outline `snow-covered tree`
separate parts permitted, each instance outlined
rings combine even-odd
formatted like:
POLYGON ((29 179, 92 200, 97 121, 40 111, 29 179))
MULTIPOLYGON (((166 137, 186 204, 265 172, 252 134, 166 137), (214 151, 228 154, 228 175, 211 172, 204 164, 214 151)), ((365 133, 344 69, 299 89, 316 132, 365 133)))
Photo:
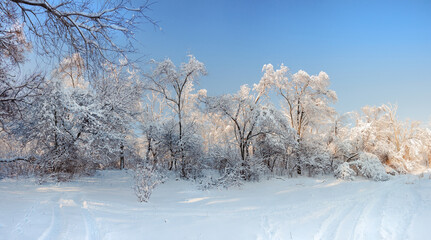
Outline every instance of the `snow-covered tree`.
POLYGON ((197 95, 192 93, 194 84, 198 81, 199 77, 206 74, 206 70, 204 64, 198 61, 195 57, 190 55, 188 62, 184 63, 178 69, 170 59, 159 62, 153 61, 155 67, 151 75, 147 75, 148 83, 145 88, 160 95, 166 101, 164 101, 171 110, 174 115, 173 117, 176 122, 176 128, 174 132, 170 132, 167 139, 170 151, 173 159, 169 167, 170 170, 177 167, 177 164, 180 164, 182 177, 187 177, 187 170, 190 161, 192 160, 189 155, 196 150, 192 146, 192 142, 197 140, 195 132, 192 114, 197 95))
MULTIPOLYGON (((107 61, 116 65, 131 64, 131 59, 118 64, 117 58, 127 58, 127 54, 134 51, 132 42, 133 38, 133 32, 138 22, 143 19, 155 25, 154 21, 145 14, 150 4, 147 0, 138 7, 134 7, 131 1, 127 0, 103 1, 103 3, 90 1, 76 1, 62 0, 58 1, 36 0, 12 0, 10 1, 0 1, 0 131, 4 131, 5 123, 20 114, 25 106, 30 104, 33 96, 38 93, 44 79, 44 75, 36 71, 28 76, 20 76, 19 66, 25 62, 25 53, 33 49, 37 54, 46 56, 45 60, 69 58, 76 62, 70 55, 81 56, 81 65, 85 64, 85 68, 79 68, 88 72, 97 73, 104 70, 103 66, 107 61)), ((69 64, 63 61, 64 68, 69 64)), ((84 74, 75 71, 78 76, 84 74)))
POLYGON ((163 144, 163 131, 168 128, 163 125, 165 124, 164 115, 165 110, 164 107, 166 106, 165 99, 155 92, 148 92, 142 102, 142 113, 139 119, 142 125, 143 142, 141 148, 143 151, 141 155, 145 156, 146 164, 151 164, 153 167, 153 169, 165 168, 169 168, 168 164, 166 164, 166 160, 170 159, 169 151, 165 144, 163 144))
MULTIPOLYGON (((252 156, 256 153, 256 157, 259 157, 259 164, 265 164, 272 171, 278 161, 286 163, 286 157, 292 150, 296 143, 293 131, 289 126, 282 114, 269 105, 261 103, 265 97, 268 90, 266 78, 262 78, 260 82, 254 85, 253 90, 246 85, 241 86, 241 88, 235 95, 225 95, 214 97, 206 97, 204 101, 209 111, 221 115, 228 123, 228 127, 233 133, 232 139, 239 159, 229 159, 222 157, 228 161, 232 162, 228 165, 233 165, 241 169, 238 173, 242 174, 244 179, 250 179, 253 173, 250 168, 257 166, 254 161, 256 158, 252 156)), ((236 156, 231 154, 231 158, 236 156)))
POLYGON ((114 152, 117 152, 119 156, 121 169, 125 167, 125 148, 130 150, 134 148, 132 139, 135 139, 134 127, 137 122, 137 118, 141 112, 141 107, 140 102, 142 94, 142 88, 143 86, 136 70, 131 69, 123 65, 117 66, 106 62, 105 66, 106 70, 104 76, 95 80, 92 86, 104 115, 106 116, 106 124, 108 125, 111 142, 118 149, 114 152))
POLYGON ((298 149, 297 137, 295 131, 291 128, 287 118, 280 111, 269 105, 262 107, 259 123, 260 131, 265 133, 258 136, 253 142, 253 146, 254 158, 260 159, 265 165, 268 170, 272 173, 283 175, 284 174, 290 174, 295 162, 295 153, 298 149))
POLYGON ((420 151, 419 151, 422 156, 417 159, 422 159, 422 165, 428 167, 428 169, 431 165, 431 129, 428 127, 418 127, 417 134, 416 136, 420 139, 421 144, 420 151))
POLYGON ((273 64, 265 64, 263 68, 264 75, 262 79, 266 82, 265 86, 272 88, 282 97, 284 110, 290 121, 291 127, 295 129, 299 137, 303 137, 306 132, 311 132, 313 129, 316 130, 323 125, 335 114, 335 110, 329 105, 338 100, 335 92, 329 89, 330 82, 328 76, 325 72, 321 72, 317 75, 310 75, 302 70, 290 76, 288 68, 282 64, 279 70, 274 70, 273 64))
POLYGON ((298 142, 297 154, 295 167, 300 175, 302 168, 307 166, 310 174, 312 174, 316 171, 310 169, 327 169, 326 163, 329 162, 327 152, 324 145, 320 146, 315 145, 323 141, 325 137, 320 135, 326 131, 336 113, 337 112, 329 105, 337 100, 336 93, 328 88, 330 83, 328 75, 324 72, 321 72, 317 75, 311 75, 301 70, 294 74, 289 74, 289 69, 282 64, 279 69, 275 70, 272 64, 265 64, 262 69, 264 73, 261 82, 263 82, 262 87, 274 90, 279 95, 282 97, 282 106, 285 115, 288 119, 292 128, 296 131, 298 142), (313 162, 319 160, 321 163, 313 162), (323 139, 318 140, 319 137, 323 139), (316 158, 310 157, 315 156, 316 158))
MULTIPOLYGON (((34 144, 34 153, 40 160, 39 164, 42 175, 53 173, 62 178, 67 178, 86 170, 91 170, 95 168, 94 164, 100 164, 104 166, 124 157, 124 147, 127 143, 127 136, 131 135, 133 117, 138 113, 137 109, 139 105, 140 91, 134 79, 125 79, 117 73, 113 73, 91 84, 83 78, 74 78, 74 84, 70 84, 72 75, 63 73, 64 68, 61 66, 52 74, 53 78, 47 82, 42 92, 31 107, 27 109, 24 120, 13 127, 15 135, 20 136, 22 141, 34 144)), ((71 62, 70 58, 62 62, 71 62)))
POLYGON ((259 118, 261 105, 259 105, 259 101, 262 95, 256 95, 251 94, 251 90, 247 85, 243 85, 237 93, 233 95, 225 95, 214 97, 208 97, 205 101, 207 108, 211 111, 216 112, 227 118, 232 126, 232 130, 234 134, 235 140, 237 146, 242 160, 246 161, 250 155, 250 150, 249 148, 252 140, 259 135, 265 133, 258 130, 260 130, 257 125, 259 118))
POLYGON ((338 138, 329 145, 334 153, 338 155, 338 160, 350 162, 356 160, 364 153, 369 153, 377 156, 381 163, 399 172, 408 172, 427 165, 429 148, 427 129, 420 126, 419 122, 403 122, 398 120, 396 112, 397 110, 397 105, 384 105, 386 104, 377 107, 373 106, 367 106, 363 107, 361 113, 356 113, 351 115, 354 126, 349 129, 343 128, 343 133, 338 135, 338 138))
POLYGON ((35 147, 34 151, 36 155, 40 155, 40 164, 41 174, 53 173, 58 174, 59 179, 67 178, 78 172, 82 171, 86 168, 90 159, 89 154, 92 153, 90 146, 92 142, 87 136, 100 132, 99 117, 98 113, 95 113, 95 105, 91 103, 96 100, 94 96, 85 89, 71 88, 66 88, 63 83, 59 79, 54 79, 48 82, 42 95, 38 97, 34 105, 26 111, 26 120, 15 128, 15 133, 23 136, 21 141, 34 143, 35 147))

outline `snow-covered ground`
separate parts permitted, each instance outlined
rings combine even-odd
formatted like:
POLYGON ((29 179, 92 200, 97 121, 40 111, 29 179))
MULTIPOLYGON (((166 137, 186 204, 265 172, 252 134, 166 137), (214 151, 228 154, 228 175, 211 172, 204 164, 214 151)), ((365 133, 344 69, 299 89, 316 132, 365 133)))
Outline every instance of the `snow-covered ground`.
POLYGON ((0 180, 0 239, 180 239, 429 239, 431 218, 431 180, 428 173, 424 177, 412 175, 392 177, 388 182, 375 182, 367 180, 343 181, 328 177, 310 178, 275 179, 246 184, 240 188, 225 190, 198 190, 197 185, 189 182, 170 180, 156 188, 149 203, 138 203, 133 191, 131 174, 124 171, 106 171, 98 173, 95 177, 84 178, 67 183, 38 185, 28 180, 16 180, 6 179, 0 180))

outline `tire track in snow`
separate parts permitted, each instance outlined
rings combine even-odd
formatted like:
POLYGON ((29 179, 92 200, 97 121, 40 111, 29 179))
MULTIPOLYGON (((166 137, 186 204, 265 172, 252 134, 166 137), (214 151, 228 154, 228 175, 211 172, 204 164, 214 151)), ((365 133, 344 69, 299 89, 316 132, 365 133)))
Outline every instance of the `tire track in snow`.
POLYGON ((407 235, 407 231, 411 224, 414 215, 415 215, 421 201, 421 197, 414 188, 415 188, 414 183, 409 180, 403 185, 398 185, 397 187, 393 186, 392 197, 388 201, 388 203, 383 210, 382 224, 381 227, 380 232, 383 239, 406 239, 407 235), (401 189, 400 186, 404 186, 401 189))
POLYGON ((78 194, 72 197, 68 194, 62 194, 61 197, 57 197, 52 200, 56 206, 52 208, 52 213, 50 225, 45 230, 38 239, 39 240, 76 239, 96 240, 100 239, 95 220, 91 215, 83 201, 78 201, 79 197, 78 194), (76 203, 81 202, 81 205, 76 203))
POLYGON ((64 213, 63 215, 62 208, 61 203, 60 203, 64 196, 64 192, 63 194, 59 194, 51 199, 52 205, 53 205, 52 210, 51 220, 50 224, 39 237, 38 240, 47 240, 68 239, 67 235, 63 235, 68 231, 65 231, 66 227, 64 213))
POLYGON ((86 240, 95 240, 100 239, 99 231, 98 230, 95 219, 91 216, 91 214, 87 208, 86 207, 86 203, 84 200, 81 205, 81 213, 84 219, 86 234, 86 240))
POLYGON ((342 221, 337 228, 335 239, 381 239, 382 237, 380 231, 384 214, 384 208, 387 204, 392 190, 397 188, 395 187, 398 183, 403 180, 392 180, 389 182, 376 182, 375 188, 363 193, 359 193, 355 195, 356 199, 355 205, 351 212, 342 221), (375 233, 374 236, 366 236, 371 232, 375 233), (376 217, 372 215, 377 214, 376 217))
POLYGON ((366 204, 365 202, 354 202, 347 214, 343 217, 342 217, 335 230, 333 239, 353 239, 354 237, 354 230, 356 226, 361 213, 366 204))
POLYGON ((38 239, 39 240, 44 240, 55 239, 55 236, 57 236, 59 231, 58 220, 58 211, 57 207, 53 208, 52 209, 52 213, 50 225, 49 225, 38 239))
POLYGON ((359 192, 350 196, 351 199, 347 203, 345 199, 340 201, 340 205, 333 202, 329 203, 335 205, 337 209, 340 208, 344 210, 336 210, 334 214, 329 215, 328 219, 323 222, 320 228, 313 239, 381 239, 380 228, 382 221, 383 213, 383 209, 388 199, 392 185, 388 186, 383 183, 379 183, 376 187, 364 192, 359 192))
POLYGON ((342 206, 337 207, 337 206, 331 208, 331 210, 328 216, 322 223, 318 232, 314 235, 314 239, 316 240, 325 239, 334 239, 336 233, 334 229, 336 230, 339 225, 348 213, 352 211, 354 204, 349 204, 349 205, 341 207, 342 206))
POLYGON ((354 239, 381 239, 382 237, 380 233, 380 228, 382 223, 383 213, 383 209, 387 201, 390 189, 386 188, 384 192, 380 192, 381 189, 377 189, 373 195, 369 199, 363 200, 366 206, 362 210, 358 220, 354 229, 354 239))
POLYGON ((84 202, 80 200, 83 197, 79 194, 64 194, 64 199, 60 199, 60 203, 62 201, 66 204, 63 206, 60 205, 60 223, 61 221, 60 230, 60 234, 58 239, 83 239, 90 240, 99 239, 97 231, 95 231, 95 221, 90 215, 87 209, 84 208, 84 202))
POLYGON ((418 192, 416 188, 412 186, 411 189, 411 195, 409 196, 412 196, 413 200, 411 212, 408 219, 406 228, 405 229, 403 236, 404 239, 409 239, 408 236, 409 229, 411 228, 413 219, 417 214, 419 208, 420 209, 421 204, 423 204, 423 200, 421 196, 418 192))

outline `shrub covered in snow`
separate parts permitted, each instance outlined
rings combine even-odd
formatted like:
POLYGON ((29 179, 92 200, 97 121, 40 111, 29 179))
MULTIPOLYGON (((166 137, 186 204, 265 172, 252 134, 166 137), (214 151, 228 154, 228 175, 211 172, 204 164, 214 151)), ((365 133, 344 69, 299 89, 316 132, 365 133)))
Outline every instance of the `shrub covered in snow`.
POLYGON ((218 171, 219 176, 211 176, 211 178, 201 178, 201 184, 203 189, 217 187, 228 188, 242 185, 243 181, 258 181, 267 169, 267 167, 261 158, 251 157, 246 161, 243 161, 237 152, 231 149, 218 146, 214 146, 209 157, 209 166, 218 171))
POLYGON ((222 174, 220 178, 214 180, 212 184, 213 186, 218 187, 228 188, 236 186, 237 187, 242 185, 243 184, 243 180, 241 176, 240 169, 240 167, 234 166, 232 167, 228 167, 226 168, 224 173, 222 174))
POLYGON ((359 154, 359 159, 351 163, 357 167, 359 173, 363 176, 372 179, 376 181, 385 181, 389 179, 389 176, 388 176, 384 167, 378 158, 378 157, 373 154, 364 152, 359 154))
POLYGON ((388 175, 385 168, 376 155, 369 153, 365 152, 361 152, 357 160, 349 162, 345 162, 339 165, 334 172, 335 176, 339 178, 344 179, 353 180, 355 175, 360 175, 372 179, 376 181, 385 181, 389 179, 388 175))
POLYGON ((149 199, 151 195, 154 188, 159 184, 163 182, 163 178, 159 173, 159 172, 154 170, 154 168, 150 167, 138 166, 138 167, 135 171, 135 177, 134 175, 135 183, 134 189, 137 197, 140 202, 147 202, 149 199))
POLYGON ((354 180, 354 175, 355 177, 356 173, 350 166, 348 162, 345 162, 341 164, 335 169, 334 173, 336 177, 341 179, 348 180, 354 180))

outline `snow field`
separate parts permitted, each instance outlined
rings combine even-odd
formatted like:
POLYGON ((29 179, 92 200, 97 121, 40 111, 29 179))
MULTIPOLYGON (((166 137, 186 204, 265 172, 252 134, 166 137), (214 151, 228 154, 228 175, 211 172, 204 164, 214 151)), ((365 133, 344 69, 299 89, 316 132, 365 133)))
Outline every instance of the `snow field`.
POLYGON ((331 177, 309 178, 280 178, 249 183, 239 188, 226 189, 198 190, 198 185, 187 181, 171 179, 156 188, 149 203, 139 203, 132 189, 133 178, 131 173, 126 171, 103 171, 92 177, 88 177, 65 183, 49 183, 38 185, 29 180, 18 180, 4 179, 0 181, 0 239, 36 239, 40 240, 59 239, 263 239, 428 239, 428 225, 431 220, 431 180, 428 173, 424 177, 412 175, 396 176, 385 182, 377 182, 359 179, 355 181, 342 181, 331 177))

